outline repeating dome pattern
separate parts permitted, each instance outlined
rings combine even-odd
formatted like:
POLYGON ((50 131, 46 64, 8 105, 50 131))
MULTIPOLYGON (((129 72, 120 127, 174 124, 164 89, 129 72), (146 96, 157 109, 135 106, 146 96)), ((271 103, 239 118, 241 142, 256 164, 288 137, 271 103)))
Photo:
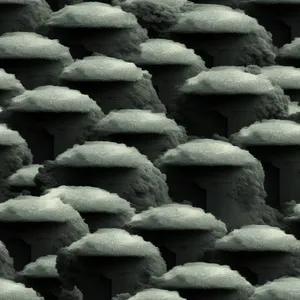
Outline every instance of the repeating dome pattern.
POLYGON ((300 0, 0 0, 0 300, 300 300, 300 0))

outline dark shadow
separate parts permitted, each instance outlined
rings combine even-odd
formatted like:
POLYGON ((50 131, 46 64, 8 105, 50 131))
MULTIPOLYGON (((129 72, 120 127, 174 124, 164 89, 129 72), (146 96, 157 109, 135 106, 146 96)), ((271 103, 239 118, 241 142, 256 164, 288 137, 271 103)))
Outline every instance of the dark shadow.
MULTIPOLYGON (((199 114, 199 119, 201 119, 201 124, 203 124, 201 131, 201 136, 203 136, 211 138, 216 133, 222 136, 227 137, 228 137, 229 133, 228 132, 228 119, 220 113, 215 111, 206 111, 204 112, 199 114)), ((193 127, 193 131, 197 131, 193 127)))
POLYGON ((185 34, 177 33, 171 33, 171 39, 177 42, 183 43, 187 48, 191 48, 195 50, 195 53, 201 56, 205 62, 207 67, 224 66, 228 65, 228 57, 224 57, 222 54, 223 50, 227 49, 230 51, 234 51, 234 45, 240 42, 240 40, 244 38, 245 34, 235 33, 183 33, 185 34), (212 51, 215 51, 212 57, 212 51))
POLYGON ((268 31, 272 34, 272 41, 275 46, 280 47, 287 43, 290 43, 293 39, 292 34, 291 27, 282 21, 277 18, 283 16, 289 12, 293 15, 293 6, 295 10, 295 6, 288 3, 276 3, 276 5, 270 5, 262 3, 254 3, 256 4, 252 7, 252 11, 248 13, 250 15, 258 20, 259 24, 261 25, 268 31))
MULTIPOLYGON (((208 192, 210 192, 206 189, 211 187, 213 182, 218 182, 218 180, 223 183, 228 179, 229 180, 232 172, 234 172, 239 168, 227 166, 169 166, 166 170, 167 179, 167 183, 169 187, 169 193, 174 202, 181 202, 184 200, 190 201, 193 206, 201 208, 205 210, 208 210, 208 206, 213 204, 208 202, 213 200, 213 203, 217 203, 216 199, 208 199, 208 192)), ((209 210, 213 209, 211 206, 209 210)))
POLYGON ((13 129, 19 132, 22 137, 26 140, 33 155, 33 163, 41 164, 46 160, 54 160, 58 154, 73 146, 76 140, 75 135, 72 131, 74 130, 71 124, 77 124, 84 114, 72 112, 65 112, 67 113, 59 112, 14 112, 7 116, 7 121, 13 129), (55 129, 60 127, 62 123, 65 130, 60 131, 55 129))
POLYGON ((96 212, 80 212, 81 217, 85 220, 85 222, 89 227, 90 232, 92 233, 96 231, 101 228, 114 228, 114 224, 116 225, 114 221, 114 220, 118 216, 112 213, 96 212))
POLYGON ((292 221, 294 222, 290 222, 287 224, 288 230, 287 228, 287 233, 294 235, 299 241, 300 237, 300 222, 298 221, 292 221))
MULTIPOLYGON (((265 29, 271 33, 272 33, 272 37, 273 45, 278 46, 276 47, 281 47, 285 44, 290 43, 292 39, 291 30, 290 26, 278 20, 268 20, 267 18, 265 21, 263 17, 259 17, 259 21, 261 25, 265 27, 265 29)), ((270 14, 270 12, 267 13, 270 14)))
POLYGON ((257 274, 250 270, 249 268, 245 267, 239 267, 235 270, 238 271, 241 276, 242 276, 249 282, 253 285, 257 285, 258 283, 258 278, 257 274))
POLYGON ((269 163, 263 162, 262 161, 262 165, 265 173, 265 178, 264 185, 267 195, 266 199, 265 200, 267 204, 274 208, 279 209, 281 205, 280 204, 280 169, 276 167, 269 163))
POLYGON ((54 160, 55 158, 55 150, 54 152, 55 147, 54 146, 55 140, 54 136, 47 131, 41 128, 39 129, 35 126, 36 132, 36 136, 33 132, 32 135, 28 135, 26 136, 26 140, 30 149, 31 149, 33 156, 33 163, 40 164, 41 164, 46 160, 54 160), (38 138, 38 143, 37 140, 37 136, 38 138))
POLYGON ((31 250, 31 245, 28 244, 23 240, 19 238, 9 238, 1 237, 1 240, 5 245, 11 257, 13 258, 14 262, 14 267, 16 271, 22 271, 25 266, 26 265, 32 261, 31 250))
POLYGON ((95 299, 95 295, 97 295, 101 294, 101 300, 110 300, 112 297, 112 284, 111 279, 105 277, 99 274, 92 273, 88 272, 79 272, 75 275, 79 277, 77 278, 79 279, 75 280, 77 286, 82 293, 84 298, 82 299, 87 300, 93 300, 95 299))
POLYGON ((59 10, 60 9, 61 9, 59 2, 59 0, 46 0, 46 1, 49 5, 52 11, 54 12, 59 10))
POLYGON ((11 193, 20 194, 29 194, 33 196, 40 196, 40 192, 38 188, 29 186, 10 186, 10 191, 11 193))
POLYGON ((159 86, 155 84, 153 84, 153 86, 159 98, 160 93, 159 92, 159 86))
POLYGON ((92 56, 93 52, 92 52, 88 50, 82 45, 77 45, 70 48, 70 53, 74 60, 79 59, 83 59, 85 57, 92 56))
MULTIPOLYGON (((116 45, 109 47, 110 43, 116 43, 116 39, 119 37, 124 38, 124 43, 128 42, 124 37, 128 33, 132 32, 133 28, 104 28, 80 27, 74 28, 52 27, 46 30, 45 30, 44 34, 51 39, 58 39, 60 43, 70 48, 70 52, 74 53, 73 47, 77 52, 77 46, 81 45, 86 47, 80 49, 85 49, 84 51, 95 53, 100 53, 104 55, 112 56, 112 51, 116 49, 116 45)), ((129 41, 124 47, 128 48, 125 46, 131 47, 129 41)), ((120 48, 122 45, 120 42, 120 48)))
POLYGON ((242 95, 238 94, 234 95, 228 95, 224 94, 218 95, 196 95, 188 94, 180 98, 178 102, 178 120, 186 129, 188 134, 203 137, 211 138, 214 134, 218 134, 227 138, 233 132, 237 132, 243 127, 249 125, 249 120, 244 118, 246 114, 252 111, 251 103, 255 103, 259 98, 252 95, 242 95), (248 109, 243 112, 243 104, 247 101, 248 109), (228 111, 232 111, 232 113, 228 113, 228 111))
POLYGON ((146 209, 148 205, 141 199, 146 199, 150 195, 155 198, 154 189, 152 194, 148 189, 141 189, 138 187, 139 183, 142 184, 147 181, 151 183, 154 177, 162 175, 156 173, 152 175, 151 166, 149 171, 146 166, 139 168, 117 167, 65 167, 54 164, 52 170, 50 165, 45 175, 41 174, 34 179, 38 188, 42 190, 57 187, 61 185, 80 186, 88 186, 97 187, 108 191, 112 193, 117 193, 120 197, 124 198, 139 211, 141 208, 146 209))
MULTIPOLYGON (((122 103, 122 99, 120 99, 120 95, 128 93, 132 86, 133 82, 121 81, 108 81, 110 82, 104 81, 105 82, 97 81, 90 81, 86 82, 82 81, 76 81, 74 82, 66 80, 61 80, 61 85, 80 91, 80 92, 89 96, 101 107, 102 111, 106 114, 112 110, 122 109, 124 105, 130 105, 127 103, 122 103)), ((133 108, 132 106, 128 108, 133 108)))
POLYGON ((276 64, 280 65, 289 66, 293 66, 297 68, 300 68, 300 59, 298 58, 287 58, 278 56, 277 58, 276 56, 275 62, 276 60, 276 64))
POLYGON ((16 90, 17 91, 8 91, 1 89, 0 92, 0 107, 5 108, 9 105, 11 98, 12 98, 18 95, 20 93, 16 90))
POLYGON ((153 161, 159 156, 165 152, 168 148, 172 147, 171 142, 170 144, 169 139, 166 134, 148 133, 144 133, 128 133, 112 134, 108 136, 104 137, 100 136, 97 136, 97 140, 106 140, 118 143, 123 143, 130 147, 135 147, 141 153, 147 156, 149 160, 153 161))
POLYGON ((273 272, 272 268, 276 269, 280 269, 282 264, 289 260, 290 254, 288 253, 277 251, 243 251, 233 252, 221 251, 217 251, 217 263, 225 265, 229 265, 232 269, 237 271, 244 277, 253 285, 258 284, 264 284, 266 280, 259 277, 262 276, 269 278, 273 276, 272 272, 273 272), (253 270, 250 269, 253 265, 261 267, 253 270))
POLYGON ((166 263, 168 271, 177 265, 183 264, 187 262, 197 261, 201 252, 198 246, 199 244, 199 240, 206 239, 207 241, 207 232, 198 230, 164 229, 156 230, 146 229, 130 228, 131 234, 142 236, 145 241, 148 241, 160 249, 162 256, 166 263))
POLYGON ((167 270, 170 270, 177 265, 176 260, 176 254, 170 250, 165 246, 159 246, 159 249, 164 260, 166 262, 167 270))
POLYGON ((109 300, 119 293, 126 293, 124 292, 132 293, 135 291, 138 275, 138 270, 137 268, 142 259, 137 257, 112 257, 86 256, 78 257, 76 269, 71 275, 74 279, 75 283, 83 294, 85 300, 94 300, 97 294, 101 293, 101 300, 109 300))
MULTIPOLYGON (((8 21, 12 26, 12 20, 17 21, 15 16, 20 15, 24 9, 24 4, 16 3, 0 3, 0 35, 1 35, 7 32, 8 27, 6 22, 8 21)), ((21 24, 20 29, 24 29, 24 24, 21 24)), ((18 28, 19 26, 14 26, 14 28, 18 28)), ((19 24, 15 24, 13 25, 17 25, 19 24)))
POLYGON ((173 36, 175 40, 185 44, 189 48, 193 47, 193 45, 195 49, 195 53, 197 51, 205 51, 204 52, 208 50, 207 46, 209 45, 210 46, 218 44, 220 46, 224 44, 228 45, 232 42, 244 36, 243 34, 235 33, 216 33, 211 33, 172 33, 172 38, 173 36))
POLYGON ((176 202, 182 203, 182 201, 187 200, 191 202, 194 207, 203 208, 201 209, 206 210, 207 206, 207 191, 199 186, 197 183, 193 182, 170 181, 169 181, 167 176, 167 183, 170 189, 169 192, 171 198, 176 202))
POLYGON ((200 289, 176 289, 182 298, 189 300, 200 300, 204 299, 217 300, 234 299, 236 299, 231 297, 237 292, 235 290, 223 289, 202 289, 198 288, 200 289))
POLYGON ((300 104, 300 89, 286 89, 285 88, 284 93, 289 96, 291 101, 294 102, 298 102, 296 103, 300 104))
POLYGON ((260 161, 265 169, 265 188, 268 195, 267 199, 267 203, 273 207, 278 208, 286 202, 291 200, 290 197, 292 194, 297 196, 296 192, 298 192, 298 185, 289 173, 293 174, 298 171, 299 153, 299 149, 295 146, 276 146, 268 145, 266 146, 254 146, 248 147, 248 151, 260 161), (275 161, 280 162, 280 168, 275 166, 274 167, 275 161), (294 161, 295 165, 288 163, 286 167, 283 162, 290 162, 294 161), (288 172, 284 179, 281 172, 288 172))
MULTIPOLYGON (((55 246, 50 245, 49 239, 46 238, 50 232, 57 232, 63 226, 65 226, 65 223, 51 222, 29 222, 23 221, 15 222, 17 221, 3 222, 0 222, 0 240, 6 245, 8 250, 14 261, 15 269, 18 271, 22 270, 28 263, 35 261, 38 257, 50 254, 54 254, 55 246), (36 244, 38 237, 42 238, 36 244), (28 240, 25 238, 28 237, 28 240)), ((52 241, 54 244, 59 237, 52 237, 52 241)), ((64 236, 60 238, 60 243, 63 243, 63 239, 68 238, 64 236)))
POLYGON ((128 181, 126 181, 128 178, 135 175, 135 168, 117 167, 84 167, 80 168, 72 167, 62 167, 57 169, 56 178, 58 185, 63 185, 86 186, 99 187, 107 190, 111 192, 117 192, 120 187, 127 187, 128 181))
POLYGON ((57 300, 60 293, 60 291, 61 281, 57 278, 43 278, 25 277, 25 279, 23 282, 26 286, 32 288, 43 296, 45 300, 57 300))
POLYGON ((208 68, 212 68, 214 65, 214 56, 210 55, 210 53, 206 51, 198 49, 194 51, 196 52, 195 53, 201 57, 204 61, 205 62, 205 66, 208 68))
POLYGON ((277 21, 273 22, 269 25, 264 26, 265 25, 261 24, 267 29, 266 30, 272 33, 273 46, 274 45, 280 47, 284 45, 285 44, 290 43, 292 39, 291 28, 290 26, 280 21, 276 20, 277 21))
POLYGON ((222 5, 231 6, 233 1, 231 0, 194 0, 193 2, 197 4, 215 4, 222 5))
POLYGON ((33 89, 40 86, 49 85, 57 85, 57 77, 62 70, 62 66, 60 61, 49 60, 45 59, 38 59, 0 59, 0 68, 2 68, 8 73, 14 74, 18 80, 20 80, 24 87, 29 90, 33 89))
POLYGON ((41 164, 42 163, 46 160, 52 160, 55 158, 54 155, 54 136, 50 134, 45 130, 41 128, 37 128, 36 126, 32 128, 26 128, 27 130, 26 134, 22 135, 22 130, 19 131, 22 136, 26 139, 27 144, 33 155, 33 163, 41 164))

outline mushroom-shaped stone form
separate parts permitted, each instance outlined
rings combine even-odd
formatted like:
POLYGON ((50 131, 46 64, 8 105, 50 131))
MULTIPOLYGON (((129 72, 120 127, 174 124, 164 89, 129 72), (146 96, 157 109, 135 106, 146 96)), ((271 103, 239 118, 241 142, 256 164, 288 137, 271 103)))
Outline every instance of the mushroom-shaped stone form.
POLYGON ((273 281, 265 284, 256 288, 254 293, 250 299, 251 300, 270 300, 268 299, 279 300, 286 299, 293 300, 297 300, 297 297, 299 297, 300 289, 300 279, 295 277, 283 277, 285 278, 280 278, 273 281))
POLYGON ((25 92, 25 90, 23 86, 18 79, 16 79, 15 75, 6 73, 4 69, 0 69, 0 106, 6 108, 9 103, 10 99, 24 92, 25 92))
POLYGON ((275 49, 272 43, 272 37, 262 26, 258 24, 257 20, 247 15, 243 12, 239 10, 234 10, 229 7, 221 5, 205 4, 199 4, 191 7, 181 14, 178 23, 167 30, 169 39, 183 43, 189 48, 195 49, 195 53, 201 56, 206 63, 206 67, 232 65, 239 66, 255 64, 260 66, 273 65, 275 58, 275 49))
POLYGON ((57 85, 59 76, 65 66, 69 65, 73 60, 69 52, 68 48, 62 45, 56 40, 51 40, 33 32, 13 32, 11 33, 7 33, 0 36, 0 68, 4 68, 9 73, 15 74, 16 78, 21 81, 21 82, 26 89, 33 89, 39 86, 48 85, 57 85))
POLYGON ((289 66, 293 66, 297 68, 300 67, 300 56, 299 52, 300 46, 300 38, 296 38, 291 41, 291 42, 284 45, 278 50, 276 58, 276 62, 280 65, 289 66))
POLYGON ((78 90, 94 99, 102 109, 104 113, 117 109, 148 109, 155 112, 166 112, 165 107, 159 99, 151 81, 151 76, 148 72, 138 68, 135 64, 118 59, 101 55, 95 56, 87 57, 82 60, 78 60, 63 70, 60 77, 61 85, 67 86, 78 90))
POLYGON ((64 286, 73 287, 75 284, 82 292, 85 300, 93 300, 98 297, 104 300, 109 300, 114 296, 121 293, 134 293, 142 289, 148 285, 151 276, 160 276, 166 272, 166 267, 158 249, 152 244, 143 240, 140 236, 130 234, 124 230, 120 229, 100 229, 94 233, 87 235, 78 241, 59 251, 56 266, 64 286))
POLYGON ((207 212, 211 213, 226 224, 229 229, 237 228, 243 225, 254 224, 265 224, 278 226, 281 215, 274 209, 265 204, 264 199, 266 195, 263 184, 264 180, 264 172, 261 163, 248 152, 227 142, 219 140, 201 139, 196 139, 168 151, 154 163, 167 175, 167 181, 172 199, 177 202, 181 202, 184 200, 191 202, 193 206, 202 208, 207 212))
POLYGON ((133 233, 140 235, 146 240, 151 242, 159 248, 166 263, 168 271, 177 265, 201 260, 205 251, 209 249, 213 249, 216 239, 222 237, 228 232, 225 224, 217 219, 210 213, 206 213, 200 208, 193 207, 189 205, 175 204, 160 205, 160 207, 152 208, 139 214, 134 215, 130 222, 127 224, 127 228, 133 233))
POLYGON ((226 264, 237 271, 253 284, 263 284, 269 281, 285 276, 299 276, 300 272, 300 242, 293 235, 287 234, 278 228, 265 225, 249 225, 233 231, 216 242, 214 257, 214 261, 222 264, 226 264))
POLYGON ((280 47, 284 44, 289 42, 300 34, 299 27, 300 23, 299 22, 300 4, 299 0, 255 0, 251 1, 231 0, 233 6, 237 7, 241 9, 248 15, 258 20, 259 24, 260 24, 268 31, 272 34, 273 42, 275 46, 280 47))
POLYGON ((200 262, 194 262, 175 267, 160 277, 152 277, 150 283, 155 287, 170 290, 175 290, 179 292, 180 296, 188 300, 201 299, 228 300, 226 299, 235 300, 239 299, 242 300, 246 300, 254 293, 254 287, 236 271, 232 270, 229 266, 200 262))
POLYGON ((40 257, 35 261, 28 264, 25 267, 22 271, 18 272, 16 277, 14 281, 23 283, 26 286, 35 290, 44 297, 44 300, 83 300, 83 296, 76 286, 70 290, 66 289, 63 287, 56 268, 56 255, 48 255, 40 257))
POLYGON ((14 173, 8 177, 6 181, 7 181, 9 190, 8 195, 9 195, 9 199, 16 197, 22 194, 30 194, 34 196, 39 196, 39 192, 34 181, 35 176, 39 173, 39 168, 43 168, 43 165, 35 164, 30 164, 19 169, 14 173))
POLYGON ((172 116, 176 107, 176 97, 178 93, 178 89, 187 79, 198 75, 201 71, 206 70, 205 63, 202 58, 195 54, 194 50, 186 48, 183 44, 164 39, 149 39, 149 40, 141 44, 141 55, 130 56, 130 61, 133 61, 137 65, 148 71, 152 76, 152 81, 154 88, 155 88, 159 98, 166 107, 168 115, 172 116))
POLYGON ((45 300, 83 300, 82 293, 75 287, 71 290, 67 290, 61 286, 62 284, 57 271, 56 266, 56 255, 48 255, 40 257, 35 261, 28 264, 25 267, 22 271, 18 272, 17 276, 15 280, 22 283, 26 286, 32 288, 44 297, 45 300))
POLYGON ((87 142, 82 145, 77 145, 58 156, 55 161, 46 162, 35 179, 37 185, 43 190, 56 187, 63 185, 76 186, 91 186, 101 188, 113 193, 117 193, 121 197, 129 201, 134 208, 139 212, 147 209, 151 206, 158 206, 172 202, 171 201, 168 194, 168 187, 166 181, 166 177, 143 155, 138 152, 135 148, 116 143, 104 141, 105 142, 87 142))
POLYGON ((134 214, 135 210, 131 207, 129 202, 119 196, 115 193, 111 193, 102 189, 88 186, 59 186, 59 187, 51 189, 45 191, 45 194, 52 197, 56 197, 60 198, 62 202, 71 205, 74 209, 78 211, 89 227, 91 233, 101 228, 120 228, 124 227, 125 223, 129 222, 134 214))
POLYGON ((112 0, 112 5, 120 5, 123 10, 127 12, 133 13, 136 17, 139 23, 142 27, 147 29, 149 37, 153 38, 158 37, 173 25, 175 25, 178 21, 181 10, 179 9, 188 1, 184 0, 169 0, 165 1, 153 0, 112 0))
POLYGON ((18 31, 25 32, 33 32, 37 30, 51 15, 52 11, 48 4, 45 0, 38 0, 40 1, 32 0, 0 0, 0 35, 9 32, 14 32, 18 31))
POLYGON ((31 152, 28 148, 26 141, 22 138, 18 132, 10 129, 6 124, 0 124, 0 178, 5 178, 11 175, 19 169, 24 166, 31 164, 32 160, 32 156, 31 152))
POLYGON ((31 288, 26 288, 23 284, 14 282, 15 281, 7 280, 9 279, 0 278, 0 300, 45 300, 44 298, 39 295, 36 291, 31 288))
POLYGON ((11 128, 18 131, 26 140, 32 152, 34 163, 41 163, 46 160, 52 160, 67 149, 78 143, 83 143, 89 135, 92 128, 104 115, 99 106, 87 95, 85 95, 76 90, 73 90, 66 87, 52 86, 42 86, 26 92, 12 99, 6 111, 2 113, 2 117, 11 128))
POLYGON ((62 203, 60 198, 26 196, 20 196, 0 204, 0 239, 6 246, 14 261, 15 270, 19 271, 23 269, 25 265, 31 262, 41 256, 52 254, 56 254, 59 249, 68 245, 84 236, 89 232, 88 227, 80 216, 78 212, 69 205, 62 203))
MULTIPOLYGON (((175 291, 171 291, 160 289, 153 288, 149 288, 141 291, 137 293, 133 296, 126 294, 126 299, 135 300, 162 300, 160 299, 169 300, 187 300, 181 297, 180 297, 179 293, 175 291)), ((121 300, 123 295, 122 294, 115 296, 114 300, 120 299, 121 300)))
POLYGON ((175 147, 183 143, 187 142, 188 138, 183 127, 177 125, 175 121, 166 117, 165 113, 154 113, 148 110, 129 109, 129 110, 112 111, 96 124, 89 139, 90 140, 106 140, 125 144, 136 148, 143 154, 147 156, 149 160, 153 161, 156 159, 166 151, 175 147))
POLYGON ((96 2, 87 2, 73 5, 68 5, 53 14, 47 21, 44 26, 44 34, 51 38, 56 38, 64 45, 70 47, 71 54, 75 58, 82 58, 95 52, 122 59, 130 53, 140 53, 140 44, 148 39, 147 31, 139 25, 136 18, 133 14, 125 12, 119 7, 114 7, 108 4, 96 2))
POLYGON ((257 75, 246 71, 240 68, 230 67, 224 67, 202 72, 196 76, 188 79, 180 89, 181 93, 178 97, 175 120, 186 128, 188 135, 212 137, 215 133, 226 137, 255 122, 263 119, 282 118, 288 116, 288 98, 279 86, 274 86, 268 78, 261 74, 257 75))
MULTIPOLYGON (((5 245, 0 240, 0 278, 4 278, 12 280, 14 280, 15 276, 14 264, 13 260, 8 251, 5 245)), ((1 291, 0 294, 1 295, 1 291)))
POLYGON ((272 84, 280 86, 284 91, 284 93, 290 97, 291 101, 300 103, 300 68, 297 68, 290 66, 273 65, 275 66, 270 66, 261 68, 261 74, 266 75, 272 84))
POLYGON ((234 134, 230 137, 230 141, 234 144, 246 149, 261 162, 265 173, 265 179, 264 183, 267 194, 266 200, 268 204, 276 208, 282 208, 285 203, 300 197, 299 185, 300 157, 300 124, 290 120, 263 120, 265 121, 255 123, 242 129, 238 133, 234 134))
POLYGON ((56 267, 56 255, 46 255, 48 256, 39 257, 37 260, 26 265, 24 269, 17 274, 17 281, 22 283, 26 286, 32 288, 44 297, 45 300, 57 300, 61 292, 61 282, 56 267))

